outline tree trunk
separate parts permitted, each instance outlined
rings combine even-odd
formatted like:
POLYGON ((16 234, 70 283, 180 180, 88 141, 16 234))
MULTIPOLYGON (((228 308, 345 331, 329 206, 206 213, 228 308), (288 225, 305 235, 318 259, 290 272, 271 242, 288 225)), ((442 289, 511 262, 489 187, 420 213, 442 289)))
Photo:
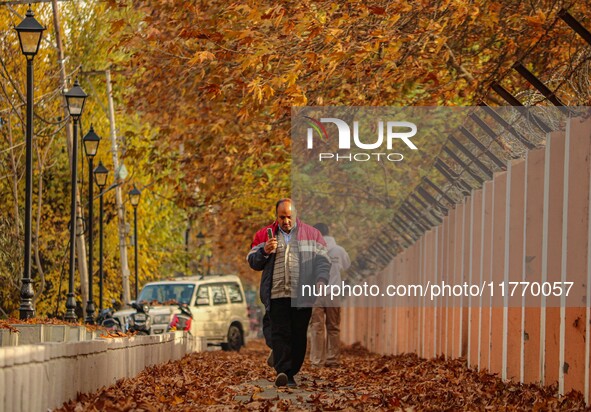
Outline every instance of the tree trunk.
POLYGON ((11 169, 13 174, 11 183, 12 183, 11 187, 13 192, 14 200, 14 219, 17 238, 20 233, 20 217, 18 203, 18 171, 17 162, 14 151, 14 147, 12 135, 12 125, 11 118, 13 113, 9 112, 8 119, 8 140, 10 151, 10 161, 11 169))
MULTIPOLYGON (((129 282, 130 273, 128 261, 126 242, 127 232, 126 234, 125 213, 123 202, 121 185, 117 185, 115 189, 116 191, 116 203, 118 218, 119 248, 120 252, 123 295, 123 303, 131 302, 129 282)), ((113 165, 116 172, 119 168, 117 139, 115 123, 115 119, 110 70, 108 68, 105 72, 106 77, 109 113, 111 145, 113 159, 113 165)), ((119 179, 114 183, 120 183, 120 179, 117 174, 114 179, 119 179)))

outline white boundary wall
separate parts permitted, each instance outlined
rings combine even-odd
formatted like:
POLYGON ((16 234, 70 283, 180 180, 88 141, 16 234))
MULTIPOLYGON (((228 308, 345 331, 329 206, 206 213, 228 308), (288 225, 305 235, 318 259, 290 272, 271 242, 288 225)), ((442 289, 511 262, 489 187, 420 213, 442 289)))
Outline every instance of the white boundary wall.
POLYGON ((147 336, 137 336, 129 338, 113 338, 79 342, 48 343, 0 348, 0 412, 26 411, 35 412, 59 407, 70 399, 75 399, 78 393, 94 392, 104 386, 108 386, 125 377, 134 377, 146 367, 179 359, 189 353, 207 350, 206 339, 190 337, 183 332, 172 332, 163 335, 147 336))

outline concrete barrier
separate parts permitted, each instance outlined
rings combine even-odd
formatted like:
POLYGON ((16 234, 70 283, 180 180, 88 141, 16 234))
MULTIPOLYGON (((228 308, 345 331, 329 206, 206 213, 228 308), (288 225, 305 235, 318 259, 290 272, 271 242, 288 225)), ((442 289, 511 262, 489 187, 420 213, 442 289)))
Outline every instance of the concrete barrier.
POLYGON ((19 334, 17 333, 11 332, 10 330, 6 329, 0 329, 0 347, 9 346, 17 346, 18 344, 18 340, 19 334))
MULTIPOLYGON (((25 411, 44 411, 61 406, 65 402, 76 397, 78 393, 92 392, 114 383, 119 379, 136 376, 146 367, 178 359, 189 353, 207 350, 206 339, 189 336, 184 332, 173 332, 162 335, 148 336, 136 336, 127 338, 100 338, 92 340, 76 342, 52 342, 29 345, 0 347, 0 412, 25 411)), ((37 328, 36 334, 44 328, 37 328)))

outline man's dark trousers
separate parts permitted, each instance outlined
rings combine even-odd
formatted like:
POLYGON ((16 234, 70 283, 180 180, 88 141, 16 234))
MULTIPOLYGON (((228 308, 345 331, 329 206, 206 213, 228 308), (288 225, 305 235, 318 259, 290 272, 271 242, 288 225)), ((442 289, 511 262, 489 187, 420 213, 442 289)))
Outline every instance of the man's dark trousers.
POLYGON ((274 364, 277 373, 285 373, 288 377, 292 377, 298 373, 305 359, 307 343, 307 332, 309 321, 311 316, 312 308, 303 308, 291 307, 291 298, 280 298, 276 299, 271 299, 271 312, 270 310, 274 364))
POLYGON ((263 335, 267 346, 272 349, 273 348, 272 343, 271 319, 268 311, 265 311, 262 322, 263 335))

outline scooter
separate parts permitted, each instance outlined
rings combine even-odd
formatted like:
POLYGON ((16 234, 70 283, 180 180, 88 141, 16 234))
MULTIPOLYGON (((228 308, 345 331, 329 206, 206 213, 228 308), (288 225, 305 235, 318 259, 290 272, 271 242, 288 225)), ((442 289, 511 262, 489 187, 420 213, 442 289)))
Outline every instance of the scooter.
POLYGON ((190 332, 191 325, 193 317, 192 313, 188 305, 184 303, 179 303, 178 306, 181 312, 178 314, 174 314, 172 320, 167 329, 167 331, 175 331, 179 330, 186 331, 190 332))
POLYGON ((149 306, 145 304, 140 304, 136 302, 133 302, 129 305, 133 308, 136 309, 136 313, 131 314, 127 319, 126 329, 131 332, 135 332, 140 335, 149 335, 150 333, 151 320, 149 314, 149 306))
POLYGON ((102 326, 109 331, 120 332, 124 331, 118 318, 112 316, 115 312, 113 308, 106 308, 101 310, 98 316, 97 320, 97 324, 102 326))

